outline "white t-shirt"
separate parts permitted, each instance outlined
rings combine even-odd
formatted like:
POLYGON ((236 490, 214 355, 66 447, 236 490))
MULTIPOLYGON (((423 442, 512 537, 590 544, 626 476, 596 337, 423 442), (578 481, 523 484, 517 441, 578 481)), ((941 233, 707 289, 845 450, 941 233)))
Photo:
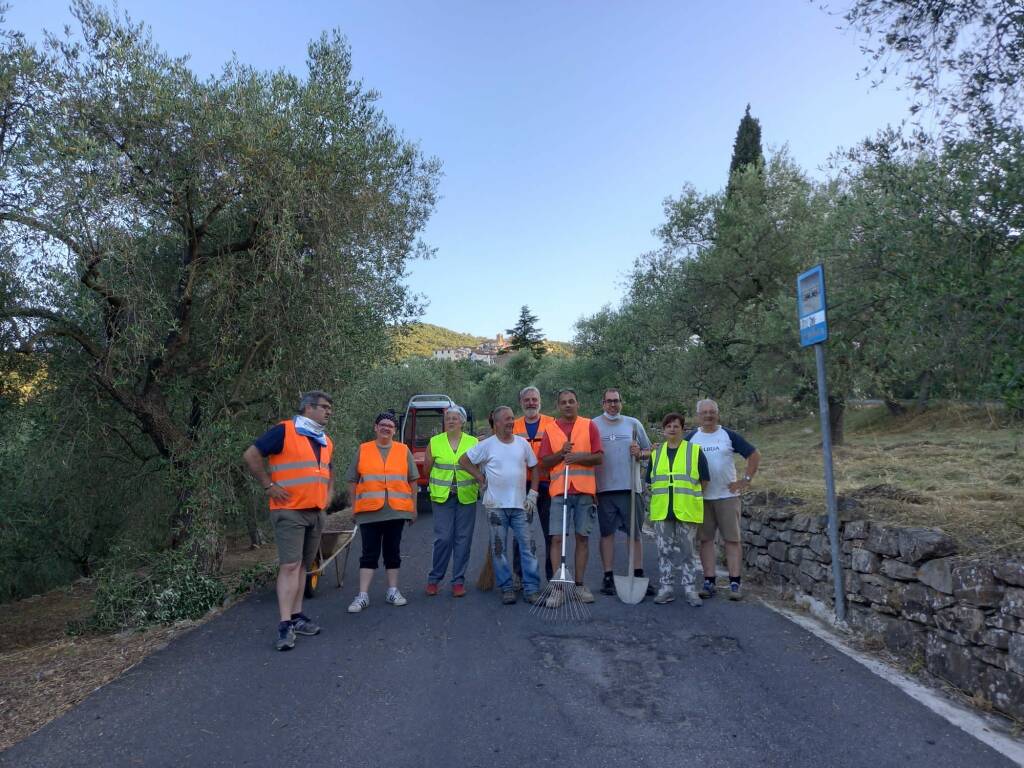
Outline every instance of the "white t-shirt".
POLYGON ((719 425, 715 432, 707 433, 699 429, 686 436, 687 440, 700 446, 707 460, 710 478, 702 497, 711 500, 730 498, 739 495, 729 490, 729 484, 736 481, 737 475, 734 457, 738 452, 741 456, 746 451, 748 456, 755 449, 736 433, 719 425), (738 445, 734 445, 733 436, 737 438, 738 445))
POLYGON ((504 443, 494 435, 483 440, 468 450, 466 454, 471 462, 479 467, 485 476, 487 483, 483 496, 484 507, 495 508, 523 509, 527 488, 527 468, 537 465, 537 459, 528 442, 523 437, 513 436, 512 442, 504 443))

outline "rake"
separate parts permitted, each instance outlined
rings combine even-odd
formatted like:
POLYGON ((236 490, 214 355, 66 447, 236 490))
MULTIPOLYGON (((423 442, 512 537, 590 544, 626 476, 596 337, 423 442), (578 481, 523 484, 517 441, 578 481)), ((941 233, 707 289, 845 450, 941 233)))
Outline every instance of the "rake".
POLYGON ((559 622, 586 621, 591 618, 590 610, 581 600, 576 588, 576 583, 566 564, 566 548, 568 536, 567 527, 567 501, 569 481, 569 465, 565 464, 563 488, 562 534, 560 566, 541 592, 538 601, 530 608, 530 613, 548 621, 559 622))

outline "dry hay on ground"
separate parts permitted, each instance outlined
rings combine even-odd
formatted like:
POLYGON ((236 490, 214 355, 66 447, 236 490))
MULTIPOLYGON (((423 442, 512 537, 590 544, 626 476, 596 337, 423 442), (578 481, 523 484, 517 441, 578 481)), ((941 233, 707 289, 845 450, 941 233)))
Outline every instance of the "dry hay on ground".
POLYGON ((176 635, 191 627, 191 622, 170 627, 161 627, 145 631, 95 637, 63 638, 0 654, 0 749, 4 749, 25 738, 84 699, 98 688, 114 679, 156 650, 163 647, 176 635))
MULTIPOLYGON (((180 634, 202 622, 183 622, 170 626, 106 635, 67 636, 67 625, 87 619, 92 609, 93 582, 82 580, 67 587, 0 606, 0 751, 30 735, 83 700, 99 687, 111 681, 180 634)), ((276 562, 276 550, 273 544, 251 549, 247 537, 231 538, 224 563, 225 581, 230 590, 240 572, 276 562)))
MULTIPOLYGON (((958 406, 897 417, 888 416, 884 408, 854 409, 848 415, 845 445, 835 448, 833 456, 837 493, 854 499, 865 517, 896 525, 937 527, 954 537, 964 554, 977 555, 1024 553, 1024 430, 1019 423, 1001 421, 988 409, 958 406)), ((763 454, 761 469, 755 481, 755 488, 801 498, 822 509, 824 505, 823 465, 817 426, 813 418, 771 425, 751 434, 763 454)))

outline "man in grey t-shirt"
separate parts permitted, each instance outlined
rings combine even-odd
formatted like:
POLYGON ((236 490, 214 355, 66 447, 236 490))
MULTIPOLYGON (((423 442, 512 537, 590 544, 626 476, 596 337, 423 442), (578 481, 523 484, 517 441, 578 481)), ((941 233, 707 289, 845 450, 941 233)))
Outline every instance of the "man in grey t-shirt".
MULTIPOLYGON (((650 456, 651 445, 643 426, 637 419, 622 415, 622 399, 618 390, 610 387, 603 395, 603 413, 592 420, 600 435, 605 458, 603 463, 595 467, 596 473, 598 516, 601 539, 600 548, 604 577, 601 592, 607 595, 615 595, 613 572, 615 533, 619 528, 629 536, 630 527, 631 489, 635 488, 632 477, 638 459, 650 456)), ((637 498, 633 545, 635 563, 634 576, 644 576, 640 539, 643 515, 637 498)), ((654 587, 649 585, 647 594, 654 595, 654 587)))

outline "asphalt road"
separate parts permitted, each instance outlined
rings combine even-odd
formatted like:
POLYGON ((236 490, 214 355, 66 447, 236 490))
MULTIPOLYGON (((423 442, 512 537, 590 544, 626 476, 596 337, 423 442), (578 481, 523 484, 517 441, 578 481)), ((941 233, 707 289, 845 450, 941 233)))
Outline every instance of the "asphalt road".
MULTIPOLYGON (((176 641, 25 741, 0 754, 3 766, 380 766, 384 768, 502 766, 716 766, 985 767, 1012 764, 826 644, 752 600, 734 603, 717 598, 694 610, 683 603, 630 606, 599 594, 589 624, 550 624, 530 614, 527 605, 501 606, 498 594, 475 591, 456 601, 447 589, 434 599, 423 595, 432 534, 429 515, 406 531, 403 587, 410 604, 399 609, 383 603, 383 572, 371 590, 371 608, 356 616, 345 612, 354 591, 357 557, 351 557, 343 590, 325 584, 305 611, 325 627, 320 637, 300 638, 293 652, 274 652, 276 613, 272 591, 261 593, 176 641)), ((485 553, 485 525, 477 526, 470 572, 474 582, 485 553)), ((601 576, 594 539, 587 582, 595 589, 601 576)), ((654 570, 654 551, 647 546, 648 573, 654 570)))

